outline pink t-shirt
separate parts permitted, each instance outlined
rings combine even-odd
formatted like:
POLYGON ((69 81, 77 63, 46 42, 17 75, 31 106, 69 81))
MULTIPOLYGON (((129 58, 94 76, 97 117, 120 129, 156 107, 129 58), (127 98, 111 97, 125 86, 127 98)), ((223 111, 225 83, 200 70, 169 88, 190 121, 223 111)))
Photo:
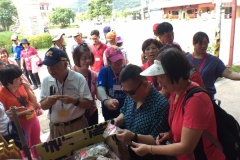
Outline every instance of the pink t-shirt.
MULTIPOLYGON (((220 143, 218 140, 217 133, 216 121, 215 117, 214 110, 212 103, 208 95, 207 94, 202 92, 196 93, 190 98, 187 101, 184 108, 184 113, 183 115, 182 108, 182 104, 186 95, 186 90, 179 98, 177 102, 174 101, 176 94, 177 93, 173 93, 169 111, 169 118, 168 118, 172 133, 172 135, 174 143, 177 143, 181 141, 181 137, 182 129, 183 126, 189 128, 199 130, 205 130, 216 140, 220 143), (175 108, 176 106, 175 111, 174 110, 174 106, 175 108)), ((225 156, 222 151, 211 142, 206 136, 202 135, 204 149, 207 157, 210 160, 225 160, 225 156)), ((179 160, 183 160, 190 159, 190 155, 180 155, 176 157, 179 160)), ((191 84, 187 89, 187 90, 199 84, 192 82, 192 86, 191 84)))
POLYGON ((27 50, 24 50, 24 48, 21 52, 21 58, 23 58, 26 66, 26 70, 32 70, 31 57, 32 56, 37 54, 37 50, 34 48, 30 46, 27 50))
MULTIPOLYGON (((95 95, 96 97, 97 85, 96 87, 97 83, 97 73, 91 70, 89 70, 91 73, 91 87, 90 91, 93 99, 93 103, 91 108, 90 109, 90 116, 95 112, 97 108, 96 106, 95 95)), ((76 66, 73 66, 72 70, 76 71, 76 72, 80 73, 79 70, 80 69, 76 66)), ((88 77, 85 77, 88 84, 88 78, 90 77, 86 76, 88 77)))

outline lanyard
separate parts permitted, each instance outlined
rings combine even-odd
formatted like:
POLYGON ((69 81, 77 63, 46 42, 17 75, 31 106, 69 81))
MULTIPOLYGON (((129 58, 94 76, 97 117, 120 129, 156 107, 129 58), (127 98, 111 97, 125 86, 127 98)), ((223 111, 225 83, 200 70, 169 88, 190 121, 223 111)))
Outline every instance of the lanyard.
MULTIPOLYGON (((65 82, 68 76, 68 72, 63 82, 62 89, 62 94, 60 91, 57 80, 56 78, 56 83, 58 90, 58 91, 60 95, 64 95, 64 88, 65 82)), ((63 107, 63 102, 62 105, 63 107)))
POLYGON ((17 88, 18 93, 19 92, 20 96, 19 98, 10 91, 9 88, 5 87, 18 101, 22 106, 26 108, 27 103, 25 98, 23 97, 18 90, 17 88))
MULTIPOLYGON (((207 52, 197 67, 199 72, 201 72, 202 69, 207 59, 208 55, 207 52)), ((194 66, 194 54, 193 52, 192 59, 192 63, 194 66)))
POLYGON ((114 75, 113 81, 114 80, 116 80, 116 84, 118 84, 119 80, 119 76, 113 71, 111 67, 110 67, 114 75))

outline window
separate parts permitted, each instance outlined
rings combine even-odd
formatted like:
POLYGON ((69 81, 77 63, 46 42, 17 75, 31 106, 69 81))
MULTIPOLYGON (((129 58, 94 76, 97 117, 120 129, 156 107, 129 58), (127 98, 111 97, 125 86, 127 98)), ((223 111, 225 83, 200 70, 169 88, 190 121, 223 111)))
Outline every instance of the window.
POLYGON ((194 14, 193 10, 187 10, 187 14, 194 14))
POLYGON ((179 13, 179 11, 172 11, 172 15, 178 15, 179 13))

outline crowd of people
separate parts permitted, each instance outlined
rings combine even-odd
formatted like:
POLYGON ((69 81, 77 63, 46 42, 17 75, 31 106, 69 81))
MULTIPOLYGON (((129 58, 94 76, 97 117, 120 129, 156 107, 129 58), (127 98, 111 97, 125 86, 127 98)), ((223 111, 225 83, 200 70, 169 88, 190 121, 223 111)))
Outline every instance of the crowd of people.
MULTIPOLYGON (((229 70, 219 58, 213 56, 206 51, 210 40, 205 32, 197 32, 193 37, 193 43, 194 49, 193 53, 187 53, 183 51, 178 43, 174 42, 174 35, 173 26, 167 22, 153 25, 154 38, 146 39, 142 45, 142 54, 138 54, 142 61, 142 66, 130 64, 127 51, 123 47, 124 39, 108 26, 103 29, 106 43, 100 42, 100 32, 94 29, 90 34, 92 43, 87 43, 82 37, 82 33, 78 32, 73 35, 75 42, 71 48, 71 54, 66 54, 66 48, 63 44, 64 40, 64 33, 52 35, 53 46, 46 53, 42 61, 35 48, 31 46, 27 39, 22 39, 20 44, 16 35, 11 36, 13 44, 12 50, 15 61, 9 59, 9 53, 5 48, 0 48, 0 116, 0 125, 4 127, 0 131, 3 136, 10 136, 7 129, 9 121, 14 125, 11 113, 9 111, 12 106, 17 106, 18 114, 22 128, 26 132, 29 147, 40 143, 40 124, 37 116, 40 109, 48 110, 48 117, 50 121, 50 140, 98 123, 98 112, 96 100, 101 101, 102 113, 105 121, 112 120, 115 125, 123 129, 116 134, 117 140, 128 154, 120 154, 121 159, 141 160, 174 158, 179 160, 200 159, 195 149, 201 140, 203 147, 203 152, 207 160, 222 160, 226 158, 222 151, 203 135, 203 131, 208 131, 218 143, 217 126, 212 101, 216 92, 214 84, 217 78, 224 77, 234 80, 240 80, 240 74, 229 70), (187 91, 196 86, 200 86, 206 89, 208 93, 196 93, 186 102, 183 113, 182 107, 187 91), (40 67, 46 64, 49 75, 41 82, 38 73, 33 71, 34 67, 40 67), (38 103, 33 90, 41 88, 40 101, 38 103), (72 57, 74 64, 69 64, 72 57)), ((32 158, 39 159, 36 149, 32 148, 32 158)))

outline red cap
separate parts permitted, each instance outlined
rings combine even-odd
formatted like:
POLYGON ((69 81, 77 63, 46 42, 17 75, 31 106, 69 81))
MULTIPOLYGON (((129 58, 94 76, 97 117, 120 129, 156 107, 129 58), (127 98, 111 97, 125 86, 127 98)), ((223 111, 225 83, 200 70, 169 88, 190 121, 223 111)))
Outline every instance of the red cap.
POLYGON ((156 31, 159 24, 160 23, 157 23, 153 25, 153 31, 156 31))

